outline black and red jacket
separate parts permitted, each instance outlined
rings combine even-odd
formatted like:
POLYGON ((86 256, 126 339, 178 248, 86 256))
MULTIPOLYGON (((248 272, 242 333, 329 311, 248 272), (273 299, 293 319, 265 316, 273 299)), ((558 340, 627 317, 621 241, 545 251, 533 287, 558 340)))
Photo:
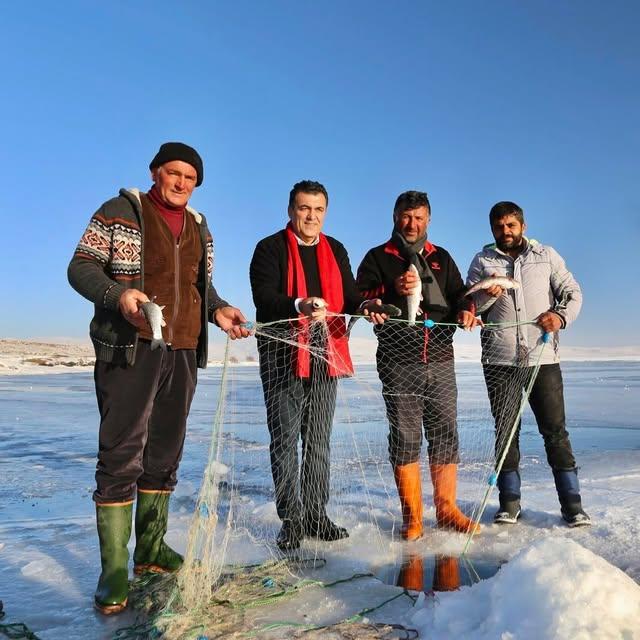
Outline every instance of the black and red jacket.
MULTIPOLYGON (((383 303, 392 304, 400 308, 402 312, 401 318, 407 319, 407 297, 399 295, 395 289, 394 280, 407 271, 409 264, 401 255, 393 242, 389 241, 368 251, 358 269, 356 281, 359 289, 365 299, 380 298, 383 303)), ((398 345, 390 344, 393 341, 403 342, 403 357, 413 359, 417 357, 423 361, 441 356, 447 358, 452 357, 452 339, 456 327, 437 327, 428 331, 420 321, 414 326, 397 323, 389 323, 375 328, 383 353, 385 346, 394 351, 398 357, 398 345), (406 334, 404 338, 400 339, 398 332, 406 334), (427 346, 431 341, 431 349, 427 346), (411 336, 410 342, 406 339, 411 336)), ((473 310, 473 302, 464 297, 466 289, 460 273, 452 257, 446 250, 427 241, 423 250, 422 255, 432 272, 449 306, 447 312, 440 308, 430 309, 423 300, 420 305, 422 313, 418 317, 419 321, 430 319, 436 322, 456 323, 457 314, 462 310, 473 310)), ((423 290, 427 283, 423 281, 423 290)))

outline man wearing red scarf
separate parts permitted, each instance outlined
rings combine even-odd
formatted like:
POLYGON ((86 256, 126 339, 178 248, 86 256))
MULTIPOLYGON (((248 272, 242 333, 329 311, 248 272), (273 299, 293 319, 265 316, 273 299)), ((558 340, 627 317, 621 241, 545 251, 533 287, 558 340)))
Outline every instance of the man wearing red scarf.
POLYGON ((353 369, 350 358, 344 317, 331 314, 353 314, 361 307, 362 299, 355 284, 346 250, 340 242, 321 233, 328 204, 328 193, 319 182, 303 181, 294 185, 289 198, 287 227, 257 243, 250 267, 250 277, 257 322, 268 323, 290 319, 291 323, 279 323, 269 329, 276 339, 258 338, 261 376, 267 410, 267 421, 271 438, 270 451, 277 510, 283 524, 276 543, 283 550, 297 549, 305 536, 330 541, 348 537, 346 529, 333 523, 325 513, 329 495, 329 445, 338 378, 352 375, 353 369), (299 472, 297 444, 302 437, 302 460, 299 472), (313 358, 309 350, 322 353, 322 358, 313 358))

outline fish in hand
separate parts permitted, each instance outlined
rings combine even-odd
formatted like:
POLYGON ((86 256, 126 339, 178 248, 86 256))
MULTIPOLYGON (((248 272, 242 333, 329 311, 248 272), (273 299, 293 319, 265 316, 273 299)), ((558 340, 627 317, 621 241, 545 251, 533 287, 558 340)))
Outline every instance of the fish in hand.
POLYGON ((163 339, 162 332, 162 327, 166 325, 162 312, 164 308, 151 301, 141 304, 140 308, 146 319, 152 331, 151 351, 159 347, 166 350, 166 345, 163 339))

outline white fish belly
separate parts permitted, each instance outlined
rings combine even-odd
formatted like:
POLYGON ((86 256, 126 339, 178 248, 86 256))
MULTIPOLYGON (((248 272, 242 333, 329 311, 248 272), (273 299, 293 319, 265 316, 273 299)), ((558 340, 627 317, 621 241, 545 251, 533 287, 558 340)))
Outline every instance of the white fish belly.
MULTIPOLYGON (((418 286, 407 296, 408 318, 410 327, 411 326, 415 325, 417 315, 422 297, 422 287, 420 282, 418 286)), ((417 269, 412 263, 408 270, 419 276, 417 269)))

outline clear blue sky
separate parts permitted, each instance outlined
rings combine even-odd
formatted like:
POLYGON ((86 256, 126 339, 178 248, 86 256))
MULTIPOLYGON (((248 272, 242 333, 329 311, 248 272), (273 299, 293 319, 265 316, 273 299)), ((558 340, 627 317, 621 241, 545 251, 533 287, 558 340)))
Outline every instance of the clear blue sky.
POLYGON ((149 187, 148 164, 162 141, 180 140, 196 146, 205 160, 205 180, 191 201, 207 215, 216 243, 215 283, 221 294, 254 318, 247 270, 256 241, 285 225, 288 190, 302 178, 318 179, 328 187, 331 202, 324 230, 342 241, 349 251, 354 271, 367 249, 386 240, 391 230, 391 210, 397 193, 412 188, 428 191, 432 204, 431 240, 450 250, 464 275, 474 253, 489 240, 488 210, 497 200, 512 199, 524 207, 531 236, 558 249, 584 288, 585 302, 581 317, 563 338, 568 345, 638 345, 640 214, 639 176, 640 134, 640 4, 631 1, 441 2, 304 1, 204 2, 68 2, 7 3, 0 26, 0 50, 3 61, 0 161, 4 181, 3 214, 1 337, 86 336, 92 308, 67 285, 66 265, 92 213, 123 186, 149 187))

